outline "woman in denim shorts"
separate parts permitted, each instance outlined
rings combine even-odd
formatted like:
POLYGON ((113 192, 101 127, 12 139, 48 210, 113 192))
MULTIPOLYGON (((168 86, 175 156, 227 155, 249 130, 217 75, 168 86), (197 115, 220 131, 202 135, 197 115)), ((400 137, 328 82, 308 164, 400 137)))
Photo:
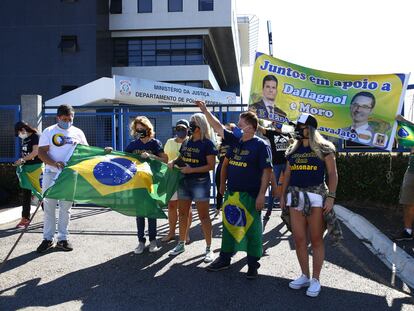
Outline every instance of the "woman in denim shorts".
POLYGON ((188 216, 192 201, 195 202, 206 242, 206 249, 204 262, 209 262, 213 261, 213 252, 211 251, 212 227, 209 212, 210 186, 210 176, 209 172, 214 169, 217 150, 215 145, 211 140, 211 129, 204 115, 200 113, 192 115, 190 122, 191 137, 186 141, 184 141, 180 149, 180 156, 175 160, 169 163, 169 167, 179 166, 184 177, 181 180, 178 189, 179 221, 179 234, 180 240, 176 247, 170 253, 171 257, 184 252, 184 247, 187 231, 188 216))

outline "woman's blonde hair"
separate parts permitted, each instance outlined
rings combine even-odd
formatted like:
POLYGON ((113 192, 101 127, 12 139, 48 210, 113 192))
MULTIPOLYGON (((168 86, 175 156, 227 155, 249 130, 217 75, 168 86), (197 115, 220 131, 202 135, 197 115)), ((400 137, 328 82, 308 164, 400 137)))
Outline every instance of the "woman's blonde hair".
POLYGON ((200 129, 201 139, 207 139, 212 140, 213 136, 211 127, 210 127, 204 114, 200 113, 196 113, 191 116, 190 120, 195 122, 195 123, 200 129))
MULTIPOLYGON (((318 130, 311 126, 308 126, 307 128, 309 132, 309 143, 311 150, 315 152, 318 157, 323 161, 326 155, 331 153, 335 153, 336 149, 332 142, 327 140, 320 134, 318 130)), ((293 154, 298 148, 301 144, 300 140, 295 139, 293 143, 289 147, 286 152, 286 156, 293 154)))
POLYGON ((144 116, 138 116, 131 122, 130 127, 130 135, 134 137, 137 134, 136 127, 137 124, 140 124, 146 128, 148 132, 148 137, 153 138, 155 134, 154 129, 152 124, 148 118, 144 116))

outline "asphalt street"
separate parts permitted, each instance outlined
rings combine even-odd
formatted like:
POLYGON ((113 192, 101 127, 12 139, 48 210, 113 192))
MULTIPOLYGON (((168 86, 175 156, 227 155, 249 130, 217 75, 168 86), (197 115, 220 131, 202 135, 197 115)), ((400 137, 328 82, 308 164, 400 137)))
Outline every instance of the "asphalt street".
MULTIPOLYGON (((132 253, 137 244, 135 220, 104 208, 88 207, 75 207, 72 211, 72 219, 70 227, 71 237, 74 249, 71 253, 54 250, 40 256, 34 251, 42 239, 42 212, 40 211, 16 248, 13 254, 0 273, 0 310, 38 310, 44 308, 53 310, 256 310, 414 310, 413 290, 404 284, 343 225, 344 241, 338 246, 332 246, 328 237, 326 243, 326 259, 321 276, 322 291, 318 298, 310 298, 305 295, 305 289, 296 291, 288 287, 289 281, 300 274, 291 235, 282 224, 279 211, 274 211, 264 233, 264 244, 268 254, 261 259, 260 277, 254 281, 245 279, 247 269, 244 252, 236 254, 229 270, 218 272, 206 272, 206 264, 202 262, 205 245, 196 211, 190 234, 192 243, 186 247, 186 251, 176 257, 169 257, 168 253, 174 246, 175 242, 163 243, 159 240, 168 232, 167 220, 158 220, 158 237, 161 250, 157 253, 148 253, 148 247, 142 255, 132 253)), ((13 229, 15 222, 0 226, 0 259, 4 258, 16 240, 21 230, 13 229)), ((220 247, 221 217, 213 221, 213 248, 217 255, 220 247)))

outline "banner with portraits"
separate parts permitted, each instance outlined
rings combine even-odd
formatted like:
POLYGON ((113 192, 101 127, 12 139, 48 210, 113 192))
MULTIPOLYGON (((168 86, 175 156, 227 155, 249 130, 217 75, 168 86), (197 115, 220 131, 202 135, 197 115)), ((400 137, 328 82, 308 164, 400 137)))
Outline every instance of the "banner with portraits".
POLYGON ((301 66, 278 59, 262 53, 257 53, 253 72, 253 76, 249 100, 249 110, 256 112, 260 119, 282 123, 296 119, 300 113, 309 113, 318 119, 318 129, 322 134, 343 139, 386 150, 391 150, 394 140, 397 124, 394 118, 401 110, 410 74, 358 75, 341 74, 317 70, 301 66))

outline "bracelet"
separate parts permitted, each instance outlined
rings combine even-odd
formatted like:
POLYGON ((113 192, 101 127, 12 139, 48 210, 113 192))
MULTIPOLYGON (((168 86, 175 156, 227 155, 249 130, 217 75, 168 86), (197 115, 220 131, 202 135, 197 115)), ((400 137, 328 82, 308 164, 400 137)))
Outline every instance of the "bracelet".
POLYGON ((22 157, 20 160, 21 163, 25 163, 26 162, 22 157))
POLYGON ((336 197, 336 192, 328 192, 327 197, 329 197, 335 199, 336 197))

